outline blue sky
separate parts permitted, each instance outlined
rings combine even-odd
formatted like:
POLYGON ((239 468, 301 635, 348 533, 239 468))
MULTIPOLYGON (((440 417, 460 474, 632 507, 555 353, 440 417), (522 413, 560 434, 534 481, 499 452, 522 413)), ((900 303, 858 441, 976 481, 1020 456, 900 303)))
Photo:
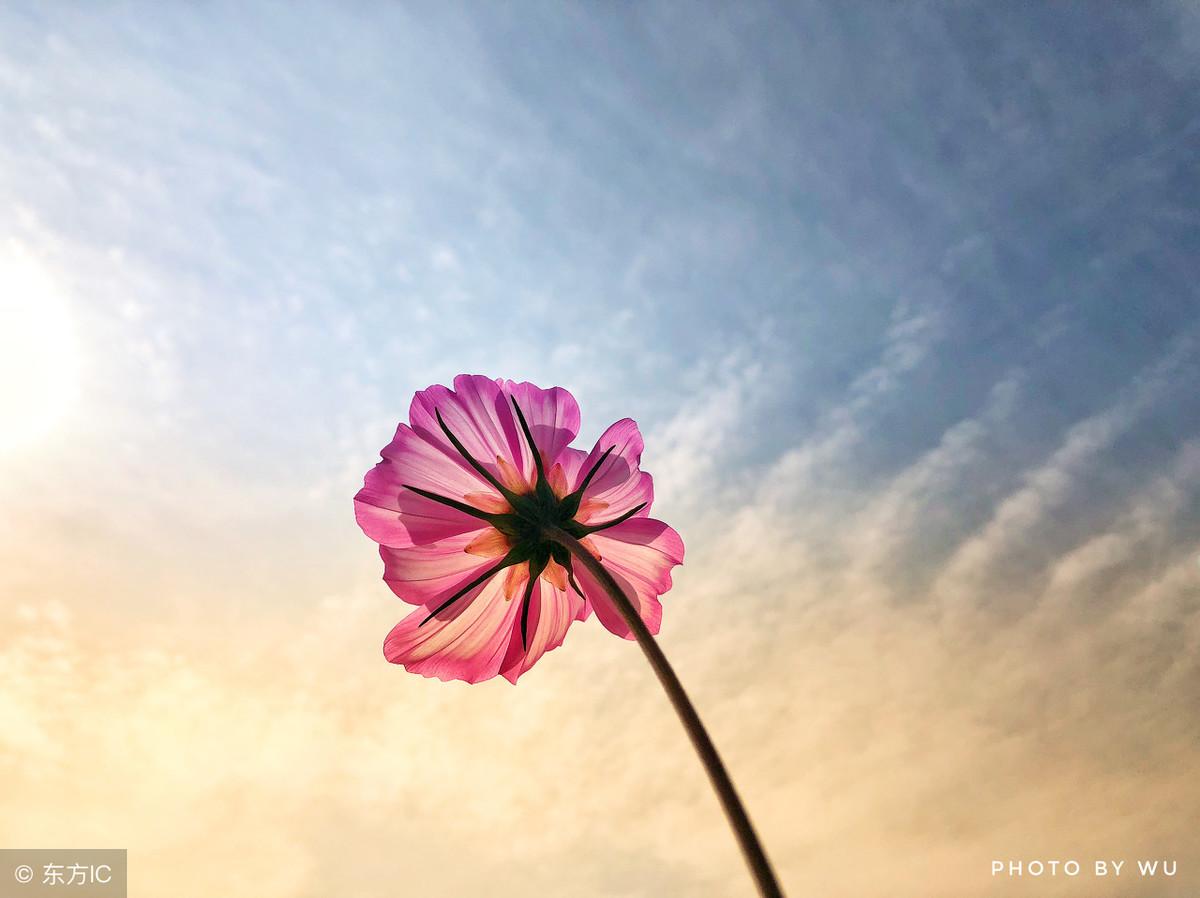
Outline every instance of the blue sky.
POLYGON ((863 7, 748 7, 692 18, 669 6, 479 11, 363 6, 340 14, 327 7, 188 10, 130 5, 8 11, 5 199, 36 214, 24 233, 50 228, 68 251, 94 255, 96 314, 134 293, 188 388, 185 405, 241 428, 262 413, 257 393, 229 405, 248 380, 270 385, 275 415, 345 415, 369 396, 388 407, 411 388, 465 367, 568 380, 582 368, 643 418, 667 416, 693 378, 730 353, 745 352, 779 373, 756 461, 790 446, 878 354, 894 318, 935 307, 944 320, 935 350, 881 425, 877 447, 892 465, 928 446, 952 422, 970 413, 1008 368, 1020 365, 1033 378, 1043 432, 1095 410, 1193 320, 1195 70, 1174 9, 863 7), (123 271, 152 279, 154 294, 126 289, 104 254, 115 253, 123 271))
MULTIPOLYGON (((0 17, 0 249, 37 260, 70 313, 60 346, 80 371, 57 432, 0 460, 10 521, 0 532, 1 587, 27 608, 66 608, 76 628, 128 625, 108 663, 122 672, 152 639, 259 626, 321 611, 331 597, 363 616, 344 642, 372 662, 392 607, 371 549, 353 527, 349 498, 418 389, 465 370, 570 387, 581 399, 585 443, 625 414, 642 423, 662 516, 682 522, 690 558, 665 627, 713 707, 741 695, 747 714, 792 709, 782 683, 821 678, 886 644, 881 679, 912 667, 944 681, 993 675, 997 685, 960 706, 937 686, 887 713, 870 674, 830 681, 830 701, 906 732, 952 732, 966 747, 995 748, 971 723, 982 719, 1021 740, 1012 769, 1035 770, 1047 719, 1073 719, 1076 756, 1125 745, 1081 778, 1134 777, 1137 752, 1174 752, 1195 730, 1196 577, 1200 575, 1200 174, 1200 19, 1188 4, 807 4, 7 4, 0 17), (1121 714, 1086 716, 1069 696, 1091 677, 1091 699, 1116 694, 1121 714), (1077 648, 1053 660, 1046 632, 1077 648), (1016 712, 1035 681, 1043 704, 1016 712), (730 591, 750 610, 729 617, 730 591)), ((833 709, 815 734, 732 742, 732 758, 762 769, 754 782, 787 872, 800 884, 824 835, 799 829, 789 810, 813 800, 811 783, 786 772, 832 745, 861 783, 890 782, 854 745, 861 732, 833 709)), ((886 869, 907 849, 871 828, 889 816, 864 793, 855 804, 868 824, 838 831, 886 869)), ((666 863, 663 882, 724 882, 699 850, 666 863)), ((953 816, 969 765, 919 799, 953 816)), ((1013 797, 1011 808, 1060 833, 1065 819, 1013 797)), ((564 683, 588 682, 589 662, 553 657, 564 683)), ((215 706, 247 684, 209 671, 215 706)), ((983 837, 962 854, 964 869, 1000 843, 983 837)), ((1169 766, 1182 778, 1198 756, 1179 747, 1169 766)), ((230 639, 249 659, 268 649, 248 635, 230 639)), ((930 883, 900 879, 897 894, 931 895, 930 883)), ((944 894, 962 895, 976 880, 947 875, 944 894)), ((1152 831, 1169 843, 1185 808, 1152 831)), ((30 666, 29 696, 52 689, 30 666)), ((1088 831, 1106 833, 1101 803, 1088 831)))

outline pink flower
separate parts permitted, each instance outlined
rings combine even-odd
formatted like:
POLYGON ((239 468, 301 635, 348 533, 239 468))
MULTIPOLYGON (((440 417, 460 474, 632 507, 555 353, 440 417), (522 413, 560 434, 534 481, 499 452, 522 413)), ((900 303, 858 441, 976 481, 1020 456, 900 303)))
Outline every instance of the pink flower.
POLYGON ((514 682, 545 653, 561 645, 572 621, 586 619, 593 610, 606 629, 625 638, 634 638, 608 594, 583 566, 574 567, 567 549, 543 536, 542 525, 555 525, 581 541, 619 583, 652 633, 658 633, 662 612, 659 596, 671 587, 670 570, 684 559, 681 537, 667 524, 647 517, 653 498, 652 478, 638 468, 644 443, 635 423, 625 418, 609 427, 589 453, 569 446, 580 426, 579 407, 569 391, 461 374, 451 389, 437 384, 413 396, 408 425, 402 423, 355 498, 356 518, 363 531, 380 545, 385 581, 400 598, 419 607, 391 630, 384 643, 385 658, 423 676, 478 682, 500 674, 514 682))

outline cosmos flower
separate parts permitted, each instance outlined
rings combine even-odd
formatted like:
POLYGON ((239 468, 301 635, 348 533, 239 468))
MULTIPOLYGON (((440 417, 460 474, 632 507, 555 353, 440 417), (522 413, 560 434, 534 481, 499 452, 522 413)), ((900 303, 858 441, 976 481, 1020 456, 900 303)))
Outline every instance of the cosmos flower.
POLYGON ((385 658, 423 676, 478 682, 501 674, 514 683, 546 652, 562 644, 571 622, 595 615, 614 634, 637 641, 675 709, 711 780, 762 898, 784 898, 777 879, 733 783, 691 701, 655 639, 663 615, 659 597, 671 587, 670 569, 683 561, 683 543, 674 529, 648 516, 653 497, 652 479, 638 468, 644 443, 634 421, 626 418, 610 426, 589 453, 569 446, 580 428, 580 411, 569 391, 461 374, 451 389, 437 384, 414 395, 408 425, 402 423, 355 498, 356 517, 364 532, 380 545, 385 581, 399 597, 418 607, 391 630, 384 643, 385 658))
POLYGON ((638 468, 644 443, 635 422, 627 418, 610 425, 589 453, 569 446, 580 426, 580 409, 568 390, 460 374, 451 389, 437 384, 414 395, 407 424, 401 424, 355 498, 356 518, 363 531, 380 546, 385 580, 398 597, 418 607, 391 630, 384 643, 385 658, 423 676, 478 682, 501 674, 513 683, 545 653, 561 645, 571 623, 593 613, 610 632, 632 640, 634 634, 588 565, 574 565, 566 547, 546 534, 555 529, 580 542, 620 586, 651 633, 658 633, 662 614, 659 597, 671 587, 670 570, 684 559, 683 541, 671 527, 648 516, 653 498, 652 477, 638 468))

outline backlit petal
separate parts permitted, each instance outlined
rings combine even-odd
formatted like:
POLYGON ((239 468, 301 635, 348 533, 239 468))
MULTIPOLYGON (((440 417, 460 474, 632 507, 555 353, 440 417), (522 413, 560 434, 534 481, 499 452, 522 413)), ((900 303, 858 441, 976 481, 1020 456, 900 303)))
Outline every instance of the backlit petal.
MULTIPOLYGON (((602 557, 604 566, 622 586, 652 633, 656 633, 661 622, 661 607, 657 598, 671 588, 671 568, 683 562, 684 548, 679 535, 665 523, 649 518, 634 517, 626 521, 589 537, 602 557)), ((607 594, 581 564, 575 564, 577 576, 599 619, 613 633, 631 639, 631 633, 607 594)))
POLYGON ((414 605, 427 604, 434 607, 498 562, 497 557, 485 557, 465 551, 468 547, 486 537, 487 531, 475 531, 457 535, 438 542, 410 547, 380 547, 380 554, 384 562, 384 580, 397 596, 414 605))
MULTIPOLYGON (((634 635, 607 592, 585 567, 577 564, 576 577, 592 609, 603 626, 614 634, 626 639, 635 639, 634 635)), ((610 573, 629 599, 652 634, 657 634, 661 626, 662 608, 658 598, 641 592, 619 571, 610 568, 610 573)))
POLYGON ((390 662, 402 665, 411 672, 444 680, 462 680, 472 684, 496 676, 505 660, 519 603, 505 602, 500 590, 500 577, 496 576, 467 594, 446 611, 421 625, 430 610, 421 606, 393 628, 384 642, 384 655, 390 662))
MULTIPOLYGON (((463 497, 468 490, 485 491, 474 474, 466 472, 420 438, 408 426, 400 425, 394 439, 383 451, 383 460, 367 473, 363 487, 355 497, 356 520, 369 537, 384 545, 399 547, 425 544, 478 528, 483 525, 479 519, 419 495, 406 487, 413 486, 478 507, 463 497)), ((487 488, 486 493, 503 503, 494 490, 487 488)))
MULTIPOLYGON (((513 632, 501 670, 502 675, 515 684, 520 676, 547 652, 561 645, 571 622, 586 618, 587 612, 586 603, 572 591, 559 589, 544 579, 539 579, 532 594, 528 622, 528 648, 522 645, 519 614, 516 619, 513 632)), ((521 602, 517 601, 510 604, 518 608, 521 602)))
POLYGON ((535 441, 541 451, 545 467, 548 472, 558 460, 563 451, 578 434, 581 421, 580 410, 573 396, 563 388, 557 387, 543 389, 527 382, 517 383, 509 380, 501 382, 502 389, 510 396, 517 400, 535 441))
POLYGON ((455 378, 453 390, 441 385, 434 385, 416 394, 410 407, 410 421, 413 430, 471 478, 476 485, 462 492, 490 489, 485 478, 481 477, 462 456, 443 431, 437 420, 439 414, 447 427, 476 461, 498 479, 502 477, 496 459, 505 458, 521 473, 532 469, 531 457, 526 449, 508 398, 493 379, 477 375, 461 375, 455 378))
POLYGON ((615 519, 638 505, 645 506, 634 516, 646 516, 653 498, 653 482, 650 475, 638 470, 644 442, 633 419, 622 419, 609 427, 601 436, 590 453, 585 454, 581 450, 569 449, 562 455, 562 462, 571 490, 576 489, 609 448, 614 447, 597 470, 584 493, 583 500, 577 519, 582 523, 593 524, 615 519))

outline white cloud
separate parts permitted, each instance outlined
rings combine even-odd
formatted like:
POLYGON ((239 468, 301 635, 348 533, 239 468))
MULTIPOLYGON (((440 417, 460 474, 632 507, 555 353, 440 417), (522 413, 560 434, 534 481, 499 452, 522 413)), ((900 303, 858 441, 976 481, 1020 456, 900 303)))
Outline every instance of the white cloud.
POLYGON ((1052 514, 1061 513, 1087 473, 1119 436, 1131 429, 1142 415, 1176 385, 1175 376, 1187 365, 1196 342, 1195 333, 1181 335, 1167 354, 1147 367, 1119 394, 1108 408, 1072 425, 1058 448, 1040 465, 1024 475, 1022 486, 1002 500, 982 529, 965 540, 945 566, 934 585, 934 593, 950 604, 963 601, 963 597, 979 593, 986 584, 993 583, 1002 565, 1014 563, 1017 554, 1029 551, 1033 528, 1045 525, 1052 514))

